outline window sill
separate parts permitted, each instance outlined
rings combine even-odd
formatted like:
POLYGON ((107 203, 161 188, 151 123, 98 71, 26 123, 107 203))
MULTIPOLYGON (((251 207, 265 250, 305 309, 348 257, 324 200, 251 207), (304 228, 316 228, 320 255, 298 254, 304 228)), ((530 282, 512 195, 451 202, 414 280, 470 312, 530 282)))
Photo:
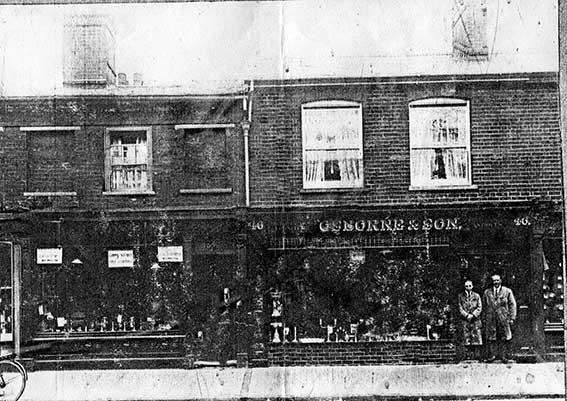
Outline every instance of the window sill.
POLYGON ((30 197, 37 197, 56 196, 77 196, 77 192, 73 191, 70 192, 25 192, 24 191, 23 196, 30 197))
POLYGON ((475 185, 448 185, 446 186, 410 186, 409 189, 411 191, 448 191, 469 190, 477 190, 479 186, 475 185))
POLYGON ((211 194, 229 194, 233 192, 232 188, 198 188, 196 189, 180 189, 179 192, 182 195, 190 195, 211 194))
POLYGON ((314 189, 302 189, 301 188, 300 193, 304 194, 321 193, 331 193, 357 192, 366 192, 369 190, 365 188, 316 188, 318 189, 312 188, 314 189))
POLYGON ((151 196, 157 194, 153 191, 130 191, 132 192, 124 191, 117 191, 113 192, 107 191, 105 191, 101 194, 104 196, 151 196))

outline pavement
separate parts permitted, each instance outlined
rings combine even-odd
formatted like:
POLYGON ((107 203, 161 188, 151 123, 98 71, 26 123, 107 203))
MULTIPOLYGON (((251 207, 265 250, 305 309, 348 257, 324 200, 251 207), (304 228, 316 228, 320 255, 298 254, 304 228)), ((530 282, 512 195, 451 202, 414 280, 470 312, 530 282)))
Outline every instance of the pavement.
POLYGON ((277 399, 330 400, 407 399, 427 401, 442 399, 501 400, 508 399, 552 400, 565 399, 564 363, 549 363, 531 364, 487 364, 481 363, 442 365, 350 366, 279 367, 257 368, 143 369, 40 371, 30 372, 27 388, 21 400, 47 401, 54 400, 70 401, 103 400, 220 400, 250 399, 267 400, 277 399))

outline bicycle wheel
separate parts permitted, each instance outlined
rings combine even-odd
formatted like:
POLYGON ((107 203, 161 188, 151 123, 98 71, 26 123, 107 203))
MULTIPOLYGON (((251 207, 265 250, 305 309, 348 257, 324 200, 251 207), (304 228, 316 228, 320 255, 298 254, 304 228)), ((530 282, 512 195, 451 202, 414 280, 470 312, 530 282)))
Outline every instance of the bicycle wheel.
POLYGON ((18 362, 7 360, 2 360, 0 363, 0 401, 17 401, 21 396, 25 388, 27 375, 25 369, 18 362))

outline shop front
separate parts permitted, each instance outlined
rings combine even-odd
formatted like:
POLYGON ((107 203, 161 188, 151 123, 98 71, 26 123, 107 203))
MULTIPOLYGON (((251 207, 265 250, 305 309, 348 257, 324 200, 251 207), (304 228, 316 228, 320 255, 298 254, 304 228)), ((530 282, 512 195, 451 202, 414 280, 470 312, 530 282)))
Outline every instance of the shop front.
POLYGON ((22 267, 27 254, 28 240, 31 227, 25 213, 12 213, 0 214, 0 350, 5 353, 11 352, 20 353, 22 344, 21 333, 21 325, 22 317, 21 310, 22 298, 21 294, 22 286, 22 267))
POLYGON ((560 221, 558 214, 537 212, 530 205, 498 208, 469 208, 370 210, 324 209, 251 214, 248 227, 256 257, 265 268, 264 298, 268 363, 276 365, 311 364, 436 363, 453 361, 459 357, 459 328, 457 310, 457 294, 462 291, 465 278, 472 280, 477 292, 481 293, 488 287, 491 274, 501 274, 505 285, 514 291, 518 304, 514 349, 519 359, 545 353, 544 328, 538 322, 551 319, 550 311, 559 307, 548 305, 550 296, 542 293, 544 271, 549 273, 555 262, 545 262, 550 234, 560 221))
POLYGON ((235 322, 244 306, 246 287, 242 273, 243 259, 239 246, 235 220, 229 216, 194 217, 179 215, 138 215, 91 217, 62 216, 58 219, 42 217, 37 219, 30 262, 27 267, 24 300, 26 339, 28 344, 45 346, 35 357, 36 366, 43 368, 116 367, 158 367, 185 366, 199 359, 222 361, 236 359, 237 353, 245 349, 245 344, 234 340, 238 336, 235 322))

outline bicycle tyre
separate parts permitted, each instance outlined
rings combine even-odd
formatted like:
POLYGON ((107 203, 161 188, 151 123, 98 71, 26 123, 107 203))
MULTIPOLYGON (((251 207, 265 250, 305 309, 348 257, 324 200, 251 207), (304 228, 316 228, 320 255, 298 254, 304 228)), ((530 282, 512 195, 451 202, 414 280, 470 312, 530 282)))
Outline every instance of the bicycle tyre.
POLYGON ((25 389, 27 380, 27 373, 24 367, 19 362, 10 360, 0 360, 0 384, 5 383, 4 387, 0 387, 0 401, 17 401, 22 395, 25 389))

